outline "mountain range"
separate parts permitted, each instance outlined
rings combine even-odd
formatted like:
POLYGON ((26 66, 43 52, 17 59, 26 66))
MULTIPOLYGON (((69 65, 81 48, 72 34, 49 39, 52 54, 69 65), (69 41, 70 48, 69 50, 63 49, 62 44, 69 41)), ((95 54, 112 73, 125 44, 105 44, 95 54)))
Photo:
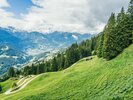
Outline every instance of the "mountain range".
POLYGON ((88 39, 93 36, 90 34, 71 33, 65 32, 60 32, 44 33, 34 32, 16 31, 15 29, 11 28, 0 28, 0 74, 1 74, 5 73, 8 69, 8 68, 13 66, 19 68, 25 64, 36 59, 44 59, 48 56, 54 53, 57 53, 59 50, 63 50, 69 46, 73 43, 78 42, 78 43, 84 40, 88 39))

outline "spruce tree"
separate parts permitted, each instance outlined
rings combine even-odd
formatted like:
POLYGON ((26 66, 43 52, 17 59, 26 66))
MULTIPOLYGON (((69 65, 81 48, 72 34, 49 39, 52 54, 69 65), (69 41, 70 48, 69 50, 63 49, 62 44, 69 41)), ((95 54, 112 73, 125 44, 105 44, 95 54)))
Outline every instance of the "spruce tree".
POLYGON ((65 66, 66 67, 68 67, 76 62, 80 59, 80 55, 77 43, 75 44, 73 44, 66 52, 65 66))
POLYGON ((2 86, 0 84, 0 93, 2 90, 2 86))
POLYGON ((36 74, 40 74, 40 65, 36 66, 37 68, 36 74))
POLYGON ((130 39, 132 44, 133 40, 132 41, 133 28, 133 0, 131 0, 129 4, 128 11, 127 12, 128 16, 127 14, 127 20, 126 18, 127 22, 127 25, 128 31, 131 35, 131 39, 130 39))
POLYGON ((130 14, 133 18, 133 0, 131 0, 129 4, 128 10, 128 14, 130 14))
POLYGON ((8 76, 11 77, 15 77, 15 71, 13 67, 10 67, 8 71, 8 76))
POLYGON ((83 57, 87 57, 91 55, 91 51, 87 48, 83 46, 84 47, 80 47, 79 49, 80 59, 85 58, 83 57))
POLYGON ((130 23, 128 17, 125 13, 124 11, 123 13, 123 7, 120 14, 119 12, 120 18, 116 20, 119 20, 117 24, 116 29, 117 37, 119 38, 114 38, 118 41, 116 42, 117 46, 117 50, 119 54, 122 50, 123 52, 123 49, 127 47, 127 45, 128 47, 130 43, 131 33, 129 30, 131 29, 129 29, 130 23))
POLYGON ((132 34, 131 39, 132 45, 133 43, 133 31, 132 34))
POLYGON ((61 54, 60 65, 60 69, 63 69, 65 64, 65 59, 64 54, 61 54))
POLYGON ((103 46, 104 36, 103 32, 101 33, 100 34, 100 35, 98 39, 98 46, 97 51, 97 55, 99 58, 103 56, 103 46))
POLYGON ((113 36, 113 32, 112 32, 115 27, 115 21, 116 23, 115 19, 115 15, 116 14, 112 13, 110 18, 109 19, 109 20, 104 30, 104 36, 103 49, 103 58, 107 59, 108 60, 112 59, 114 51, 112 48, 114 44, 112 42, 112 38, 111 37, 113 36))
POLYGON ((52 61, 52 69, 50 70, 54 71, 58 71, 58 66, 56 58, 54 57, 52 61))

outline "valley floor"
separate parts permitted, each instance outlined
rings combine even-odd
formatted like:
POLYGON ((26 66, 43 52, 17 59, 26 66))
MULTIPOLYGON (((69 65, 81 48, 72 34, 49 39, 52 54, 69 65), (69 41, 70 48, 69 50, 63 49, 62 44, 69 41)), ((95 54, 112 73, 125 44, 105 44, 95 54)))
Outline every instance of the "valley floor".
MULTIPOLYGON (((65 70, 58 72, 49 73, 45 73, 41 75, 35 79, 24 88, 21 90, 13 94, 8 95, 2 94, 0 94, 0 99, 3 100, 133 100, 133 45, 131 45, 131 46, 124 50, 124 52, 114 59, 110 61, 107 61, 103 59, 100 59, 93 55, 93 59, 89 61, 86 61, 83 59, 78 62, 69 68, 65 70)), ((11 80, 7 80, 6 82, 2 83, 1 83, 4 88, 4 92, 10 88, 11 80)))

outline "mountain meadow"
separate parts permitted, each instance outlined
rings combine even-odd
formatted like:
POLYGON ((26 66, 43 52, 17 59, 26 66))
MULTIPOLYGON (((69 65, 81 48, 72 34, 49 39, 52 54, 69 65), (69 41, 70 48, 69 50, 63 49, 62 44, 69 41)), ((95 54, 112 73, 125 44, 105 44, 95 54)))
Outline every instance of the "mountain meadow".
POLYGON ((13 67, 9 67, 7 72, 1 76, 0 81, 0 100, 133 100, 133 0, 130 0, 129 4, 128 9, 122 8, 118 14, 112 13, 108 20, 108 21, 103 30, 103 31, 96 35, 95 35, 90 39, 84 40, 81 42, 74 43, 70 46, 64 50, 60 51, 53 55, 51 59, 40 61, 35 62, 37 63, 28 64, 18 69, 13 67))

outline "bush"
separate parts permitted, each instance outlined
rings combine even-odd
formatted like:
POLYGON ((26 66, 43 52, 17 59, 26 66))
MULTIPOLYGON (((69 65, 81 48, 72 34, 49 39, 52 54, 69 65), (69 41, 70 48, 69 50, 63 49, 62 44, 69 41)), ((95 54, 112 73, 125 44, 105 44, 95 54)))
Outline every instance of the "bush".
POLYGON ((12 89, 13 87, 13 89, 17 87, 17 84, 14 82, 11 87, 12 89))
POLYGON ((9 79, 8 75, 7 74, 3 74, 5 75, 0 76, 0 82, 3 82, 9 79))
POLYGON ((0 93, 2 90, 2 86, 0 84, 0 93))

